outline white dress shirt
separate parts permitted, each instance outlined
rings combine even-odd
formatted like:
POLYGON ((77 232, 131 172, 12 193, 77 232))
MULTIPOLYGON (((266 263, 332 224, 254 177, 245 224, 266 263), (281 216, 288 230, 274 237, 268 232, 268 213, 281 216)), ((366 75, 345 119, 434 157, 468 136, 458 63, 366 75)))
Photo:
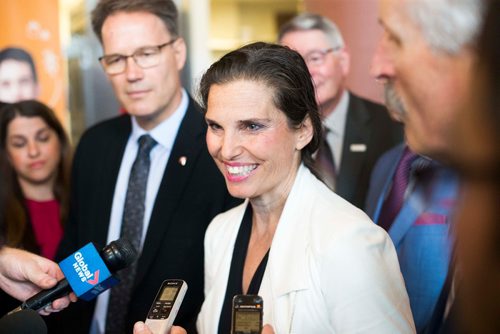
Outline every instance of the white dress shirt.
POLYGON ((327 141, 332 151, 334 159, 336 171, 339 172, 341 163, 342 156, 342 152, 345 130, 346 121, 349 102, 349 94, 347 90, 344 90, 339 102, 335 108, 323 121, 324 125, 329 129, 327 136, 327 141))

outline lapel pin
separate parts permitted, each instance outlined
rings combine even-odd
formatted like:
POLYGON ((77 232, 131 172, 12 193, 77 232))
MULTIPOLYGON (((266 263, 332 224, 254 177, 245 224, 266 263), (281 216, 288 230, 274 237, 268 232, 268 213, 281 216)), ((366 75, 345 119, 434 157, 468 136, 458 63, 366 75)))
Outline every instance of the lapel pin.
POLYGON ((353 152, 365 152, 367 148, 365 144, 351 144, 350 147, 350 151, 353 152))
POLYGON ((178 161, 181 166, 185 166, 187 162, 187 157, 185 156, 181 156, 178 161))

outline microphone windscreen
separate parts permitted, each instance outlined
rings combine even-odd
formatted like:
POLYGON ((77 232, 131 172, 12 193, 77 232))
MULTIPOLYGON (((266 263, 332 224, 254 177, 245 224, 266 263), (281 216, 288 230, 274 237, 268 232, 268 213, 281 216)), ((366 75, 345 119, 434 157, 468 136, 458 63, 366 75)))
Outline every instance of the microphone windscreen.
POLYGON ((101 255, 105 263, 111 272, 115 272, 129 266, 136 260, 138 255, 137 251, 128 239, 122 238, 117 240, 113 241, 102 249, 101 255))
POLYGON ((47 334, 47 328, 45 323, 41 316, 36 312, 32 310, 27 309, 4 316, 0 320, 0 334, 10 334, 14 333, 21 334, 47 334))

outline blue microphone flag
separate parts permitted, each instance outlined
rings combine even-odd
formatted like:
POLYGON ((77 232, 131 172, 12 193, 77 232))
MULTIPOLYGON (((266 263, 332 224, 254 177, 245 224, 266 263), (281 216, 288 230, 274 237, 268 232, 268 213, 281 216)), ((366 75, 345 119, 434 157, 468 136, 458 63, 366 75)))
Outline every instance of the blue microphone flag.
POLYGON ((61 269, 71 288, 78 298, 88 301, 92 300, 98 295, 119 282, 111 273, 95 247, 92 243, 89 243, 59 263, 61 269))

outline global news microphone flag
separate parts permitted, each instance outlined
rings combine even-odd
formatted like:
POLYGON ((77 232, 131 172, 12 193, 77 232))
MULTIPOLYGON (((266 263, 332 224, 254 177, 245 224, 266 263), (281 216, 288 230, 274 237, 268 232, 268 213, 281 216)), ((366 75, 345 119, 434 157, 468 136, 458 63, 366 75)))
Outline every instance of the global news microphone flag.
POLYGON ((118 283, 118 279, 113 276, 101 257, 98 251, 92 243, 89 243, 59 263, 60 267, 76 296, 84 300, 89 301, 93 299, 98 295, 118 283))

